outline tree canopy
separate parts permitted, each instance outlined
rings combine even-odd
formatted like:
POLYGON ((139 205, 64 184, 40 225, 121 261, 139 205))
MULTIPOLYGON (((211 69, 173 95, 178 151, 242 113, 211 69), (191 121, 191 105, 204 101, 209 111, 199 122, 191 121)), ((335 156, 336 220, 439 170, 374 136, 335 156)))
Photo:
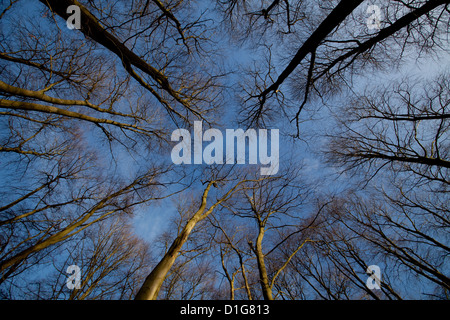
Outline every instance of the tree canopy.
POLYGON ((450 0, 313 1, 291 0, 6 0, 0 4, 0 299, 262 299, 271 300, 334 299, 448 299, 450 287, 449 243, 450 111, 450 0), (202 159, 204 146, 210 153, 209 161, 173 162, 172 151, 192 152, 194 159, 202 159), (375 289, 367 283, 375 278, 369 266, 376 266, 382 272, 375 289), (79 271, 76 286, 68 285, 71 274, 69 265, 79 271), (182 137, 184 132, 190 132, 191 141, 182 137), (277 171, 264 170, 269 163, 277 171))

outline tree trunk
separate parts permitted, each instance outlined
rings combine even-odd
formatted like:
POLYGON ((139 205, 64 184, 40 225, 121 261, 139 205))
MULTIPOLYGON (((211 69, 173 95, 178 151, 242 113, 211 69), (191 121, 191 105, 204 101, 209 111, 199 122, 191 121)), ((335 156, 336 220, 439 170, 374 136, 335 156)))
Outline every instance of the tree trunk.
POLYGON ((167 275, 174 263, 182 247, 187 240, 195 225, 210 215, 217 206, 227 199, 230 195, 234 193, 241 184, 251 180, 241 180, 207 210, 206 209, 208 193, 212 185, 216 185, 216 181, 210 181, 203 192, 201 204, 198 210, 188 222, 181 232, 173 242, 168 251, 152 271, 147 277, 143 285, 135 297, 136 300, 156 300, 161 287, 167 275))
POLYGON ((263 226, 260 226, 259 234, 257 238, 255 252, 257 260, 258 268, 260 276, 260 280, 263 296, 265 300, 273 300, 271 287, 270 285, 264 260, 264 255, 262 251, 262 242, 264 235, 265 230, 263 226))
POLYGON ((208 182, 208 184, 203 193, 200 207, 193 216, 187 223, 179 235, 175 239, 167 252, 145 280, 144 283, 136 295, 135 300, 156 300, 162 285, 167 275, 174 263, 182 247, 187 240, 190 234, 197 223, 207 217, 221 201, 216 202, 216 204, 212 206, 205 212, 207 201, 207 197, 210 189, 214 182, 215 181, 208 182))
POLYGON ((188 222, 181 232, 174 241, 167 252, 157 265, 147 277, 143 285, 140 289, 135 298, 137 300, 156 300, 162 285, 167 275, 174 263, 182 247, 187 240, 194 227, 200 219, 201 212, 197 212, 188 222))

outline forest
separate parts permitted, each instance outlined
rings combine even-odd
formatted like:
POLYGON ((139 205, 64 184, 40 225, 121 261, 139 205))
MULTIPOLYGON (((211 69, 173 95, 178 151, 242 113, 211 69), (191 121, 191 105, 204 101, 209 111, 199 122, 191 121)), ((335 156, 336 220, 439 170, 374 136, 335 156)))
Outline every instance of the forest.
POLYGON ((0 0, 0 300, 448 300, 450 296, 450 0, 442 0, 82 0, 0 0))

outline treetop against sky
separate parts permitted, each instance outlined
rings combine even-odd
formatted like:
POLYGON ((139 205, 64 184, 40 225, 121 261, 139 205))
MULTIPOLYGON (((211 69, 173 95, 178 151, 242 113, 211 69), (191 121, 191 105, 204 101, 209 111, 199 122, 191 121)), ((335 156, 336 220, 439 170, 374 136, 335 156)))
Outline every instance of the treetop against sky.
POLYGON ((390 299, 448 299, 449 289, 449 120, 450 89, 449 0, 320 1, 284 0, 253 1, 167 0, 7 0, 0 3, 0 297, 4 299, 390 299))

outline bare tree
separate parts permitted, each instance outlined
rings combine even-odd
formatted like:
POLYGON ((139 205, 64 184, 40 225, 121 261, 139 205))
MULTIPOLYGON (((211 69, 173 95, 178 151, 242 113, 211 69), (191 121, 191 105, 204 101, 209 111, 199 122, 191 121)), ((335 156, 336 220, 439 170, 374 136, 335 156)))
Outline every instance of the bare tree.
MULTIPOLYGON (((106 218, 119 212, 132 212, 133 207, 160 198, 151 192, 152 187, 160 184, 155 180, 158 170, 139 177, 130 183, 117 186, 106 187, 106 181, 101 181, 97 184, 89 185, 87 190, 81 190, 79 195, 61 203, 56 202, 48 204, 43 203, 36 207, 27 209, 27 211, 15 210, 14 206, 20 206, 27 197, 34 194, 30 192, 2 208, 6 213, 7 217, 2 221, 2 227, 7 238, 2 245, 2 252, 0 268, 2 275, 2 282, 13 273, 32 256, 75 235, 81 231, 106 218), (60 209, 63 205, 66 211, 66 215, 61 215, 60 209), (91 192, 93 187, 95 191, 94 195, 86 192, 91 192), (105 186, 102 191, 101 185, 105 186)), ((40 201, 45 201, 50 199, 43 197, 40 201)))
POLYGON ((331 137, 330 147, 332 158, 348 169, 365 165, 369 168, 375 168, 372 174, 383 167, 388 166, 395 171, 410 173, 418 179, 441 184, 444 192, 448 184, 449 162, 449 146, 447 142, 449 137, 449 98, 450 86, 447 74, 445 73, 431 80, 419 80, 415 83, 405 80, 377 90, 367 90, 361 95, 357 95, 350 102, 344 115, 340 115, 341 133, 331 137))
MULTIPOLYGON (((277 176, 264 179, 250 184, 240 192, 240 201, 224 203, 224 208, 234 216, 251 222, 253 226, 248 228, 254 232, 246 232, 244 236, 255 260, 260 290, 264 299, 270 300, 274 299, 273 292, 275 284, 278 278, 284 271, 294 256, 309 242, 314 241, 307 230, 314 224, 315 218, 310 219, 309 215, 301 211, 306 204, 311 192, 299 178, 299 169, 295 167, 277 176), (283 248, 287 240, 297 244, 292 250, 284 251, 283 248)), ((229 248, 233 249, 239 260, 241 273, 244 265, 242 249, 238 249, 237 245, 243 239, 237 238, 234 242, 221 227, 229 248)), ((248 294, 249 280, 243 279, 248 294)))
MULTIPOLYGON (((268 299, 403 299, 411 296, 398 283, 409 278, 426 287, 423 293, 437 299, 448 297, 448 270, 449 98, 450 81, 447 71, 432 79, 407 79, 375 85, 380 72, 393 73, 411 60, 448 54, 449 0, 380 0, 377 29, 369 29, 367 3, 361 0, 303 1, 281 0, 259 1, 244 0, 197 2, 186 0, 37 0, 25 2, 10 0, 0 4, 0 176, 0 295, 5 298, 32 297, 43 299, 268 299), (277 176, 256 176, 250 167, 210 167, 199 174, 191 167, 171 165, 169 157, 171 130, 191 126, 193 119, 224 128, 233 122, 254 127, 275 126, 294 138, 293 147, 309 153, 315 160, 325 154, 328 166, 317 170, 323 181, 314 186, 311 171, 295 160, 284 165, 277 176), (148 249, 124 223, 133 214, 185 190, 176 200, 176 219, 148 249), (77 260, 82 270, 82 288, 69 292, 64 287, 65 266, 77 260), (367 267, 375 262, 385 266, 379 292, 366 287, 367 267), (80 9, 80 29, 66 28, 70 5, 80 9), (35 280, 29 289, 24 279, 38 269, 54 276, 35 280), (329 126, 328 136, 300 131, 300 123, 318 127, 322 134, 329 126), (324 154, 315 142, 321 138, 328 142, 324 154), (337 168, 341 175, 334 180, 328 173, 337 168), (360 80, 370 80, 363 91, 360 80), (332 116, 320 111, 325 105, 332 116), (326 119, 315 122, 324 113, 326 119)), ((283 140, 286 153, 291 152, 283 140)))
MULTIPOLYGON (((193 116, 197 119, 208 121, 207 113, 215 109, 219 101, 216 89, 220 87, 216 80, 220 77, 220 74, 209 75, 207 69, 201 68, 201 64, 194 60, 194 53, 202 53, 204 43, 208 42, 208 37, 201 34, 206 31, 196 31, 200 28, 204 29, 209 27, 200 15, 196 20, 186 21, 183 26, 174 12, 179 10, 189 11, 189 7, 185 6, 183 1, 165 4, 160 1, 134 1, 131 5, 131 11, 128 16, 115 12, 109 12, 91 4, 90 9, 75 0, 59 1, 52 1, 44 0, 40 1, 53 12, 66 20, 69 16, 66 9, 71 5, 76 5, 80 8, 82 24, 80 31, 99 45, 103 46, 119 59, 125 70, 140 86, 149 92, 168 113, 174 121, 179 120, 188 123, 189 116, 193 116), (145 45, 146 41, 152 44, 155 40, 163 48, 162 52, 157 52, 145 45), (193 59, 191 68, 187 63, 180 71, 177 63, 182 58, 184 63, 193 59), (182 52, 171 41, 184 44, 182 52), (156 60, 154 65, 146 59, 150 57, 156 60), (138 51, 136 44, 143 45, 143 50, 138 51), (101 20, 95 16, 95 12, 101 15, 101 20), (173 53, 165 48, 175 49, 173 53)), ((212 50, 208 50, 208 54, 212 55, 212 50)))
MULTIPOLYGON (((300 17, 306 12, 310 15, 321 17, 321 21, 317 22, 311 17, 306 18, 314 26, 306 38, 290 38, 288 42, 295 41, 299 44, 296 49, 288 48, 296 53, 288 57, 284 67, 269 64, 243 76, 242 86, 247 93, 242 98, 241 121, 250 124, 264 124, 266 119, 280 119, 280 114, 288 118, 290 122, 296 123, 297 131, 294 136, 300 138, 299 124, 301 111, 314 97, 323 99, 327 96, 333 96, 342 87, 352 87, 355 76, 374 69, 378 70, 400 65, 404 60, 404 53, 409 48, 419 56, 424 52, 436 53, 445 50, 446 36, 448 29, 448 1, 438 0, 434 1, 414 1, 407 4, 402 1, 388 1, 381 5, 383 12, 380 31, 374 32, 367 29, 365 11, 360 9, 363 1, 340 1, 332 8, 324 8, 319 5, 309 11, 304 7, 298 8, 300 17), (286 84, 292 84, 286 90, 286 84)), ((273 42, 265 37, 263 46, 270 48, 270 53, 262 52, 262 55, 270 56, 283 55, 272 47, 273 42)), ((280 5, 284 1, 274 1, 270 6, 259 10, 262 16, 269 17, 268 10, 280 5)), ((230 12, 239 2, 234 1, 225 12, 230 12)))
POLYGON ((144 283, 136 296, 137 300, 156 300, 161 287, 181 250, 193 230, 197 224, 209 216, 214 210, 218 206, 229 198, 247 183, 254 180, 243 178, 238 179, 220 175, 214 172, 211 180, 205 182, 206 187, 204 187, 198 207, 193 213, 180 231, 163 257, 146 279, 144 283), (212 187, 218 186, 224 183, 228 191, 219 194, 212 204, 208 205, 208 198, 212 187))
POLYGON ((319 204, 322 210, 314 235, 316 241, 302 251, 294 258, 286 275, 287 279, 282 289, 287 292, 290 299, 304 298, 308 299, 312 297, 323 299, 341 300, 352 299, 402 299, 402 295, 394 289, 389 277, 394 273, 386 272, 388 268, 384 268, 382 277, 380 281, 380 290, 373 290, 367 287, 368 274, 366 274, 368 266, 379 262, 382 255, 377 253, 370 244, 359 237, 361 230, 355 232, 348 228, 348 222, 343 218, 348 196, 344 198, 327 197, 333 199, 319 204), (301 291, 289 290, 291 282, 301 284, 301 291))
MULTIPOLYGON (((353 235, 353 239, 344 245, 350 249, 345 250, 342 248, 331 250, 332 254, 342 255, 349 252, 355 261, 361 264, 359 269, 363 270, 367 267, 368 259, 382 261, 386 266, 383 271, 383 276, 386 280, 381 283, 381 290, 387 297, 397 299, 403 297, 412 299, 411 293, 404 289, 409 287, 406 280, 401 280, 400 284, 396 284, 393 279, 389 285, 389 278, 396 277, 402 279, 408 279, 408 275, 413 275, 421 277, 434 286, 428 287, 426 294, 432 296, 440 289, 448 292, 448 278, 445 273, 446 265, 445 257, 448 253, 448 248, 442 240, 437 229, 429 226, 433 223, 426 223, 424 219, 429 215, 406 206, 400 206, 387 202, 386 206, 378 199, 365 200, 360 197, 354 196, 343 202, 343 206, 336 210, 336 224, 342 225, 347 232, 353 235), (363 259, 361 254, 355 253, 355 246, 372 253, 372 257, 363 259)), ((365 289, 368 294, 375 298, 373 291, 365 289)), ((412 287, 415 282, 410 280, 412 287)), ((361 282, 361 289, 364 289, 361 282)))
POLYGON ((201 43, 207 40, 200 35, 188 35, 189 30, 205 23, 200 18, 183 26, 171 11, 190 11, 187 7, 174 3, 167 6, 159 1, 152 1, 152 9, 137 0, 128 16, 117 15, 102 5, 89 2, 90 10, 106 15, 98 21, 81 3, 43 1, 43 5, 51 7, 54 11, 45 10, 37 1, 28 17, 21 8, 22 4, 12 1, 1 13, 2 30, 1 53, 0 109, 1 123, 0 151, 5 162, 4 181, 2 176, 1 228, 3 233, 0 250, 1 283, 11 278, 40 261, 69 239, 111 216, 124 212, 131 213, 138 206, 163 197, 158 193, 161 186, 171 187, 170 179, 160 182, 171 170, 160 163, 156 165, 151 164, 165 141, 168 127, 162 124, 166 120, 153 105, 155 101, 146 95, 148 91, 169 112, 169 116, 187 120, 179 111, 173 111, 167 100, 191 109, 198 117, 203 118, 204 106, 214 100, 214 104, 219 102, 216 82, 217 76, 201 75, 200 65, 195 64, 177 74, 177 64, 167 48, 165 61, 158 71, 122 43, 135 41, 132 47, 159 30, 175 25, 176 35, 166 30, 158 40, 172 48, 177 45, 169 40, 181 37, 186 57, 204 49, 201 43), (67 17, 66 9, 70 3, 82 8, 83 30, 70 32, 65 26, 65 21, 57 17, 58 12, 67 17), (121 57, 126 73, 122 71, 104 48, 121 57), (156 82, 151 87, 134 69, 139 68, 156 82), (173 89, 167 79, 170 70, 178 86, 177 90, 173 89), (155 19, 150 28, 141 25, 150 16, 155 19), (127 36, 119 42, 117 36, 127 36), (136 30, 138 25, 145 30, 136 30))
POLYGON ((23 294, 24 298, 39 299, 96 300, 101 299, 132 299, 138 288, 138 284, 143 278, 148 267, 150 255, 149 246, 133 234, 130 225, 130 216, 123 214, 117 216, 113 219, 105 220, 81 232, 79 236, 70 240, 70 245, 66 246, 57 257, 53 263, 56 269, 54 273, 41 280, 31 283, 23 294), (68 277, 67 268, 70 264, 80 267, 80 283, 78 288, 68 289, 67 284, 68 277))
POLYGON ((249 276, 248 266, 253 258, 251 253, 247 244, 247 238, 251 230, 244 225, 237 225, 232 223, 232 221, 220 215, 220 220, 213 216, 210 216, 209 220, 212 226, 220 231, 220 235, 215 236, 215 241, 219 244, 220 262, 222 269, 229 286, 229 289, 227 297, 231 300, 235 300, 236 294, 241 290, 245 290, 245 294, 239 295, 249 300, 253 299, 252 290, 254 286, 254 282, 250 283, 249 276), (240 278, 236 277, 240 274, 240 278), (237 262, 235 258, 237 255, 237 262))
MULTIPOLYGON (((183 300, 198 299, 213 299, 214 291, 215 276, 214 272, 215 268, 212 257, 208 253, 212 249, 211 238, 215 236, 210 234, 205 227, 207 222, 203 220, 197 223, 179 252, 177 257, 173 265, 167 274, 158 295, 158 299, 179 299, 183 300)), ((198 207, 198 195, 195 191, 181 194, 173 200, 176 207, 177 214, 171 219, 171 223, 161 236, 157 238, 152 247, 154 251, 153 255, 159 257, 164 256, 170 248, 174 239, 182 232, 186 223, 198 207)), ((153 268, 158 264, 159 260, 153 264, 153 268)), ((139 284, 140 285, 144 282, 144 278, 139 284)))
POLYGON ((448 207, 448 111, 448 77, 442 75, 430 80, 423 79, 419 82, 412 84, 410 80, 392 84, 392 89, 384 88, 371 94, 359 96, 348 106, 346 114, 339 117, 343 133, 333 137, 330 146, 330 159, 343 166, 344 170, 356 173, 363 172, 363 184, 371 184, 372 190, 367 201, 362 195, 351 197, 340 210, 340 221, 363 241, 368 243, 388 261, 394 261, 402 267, 398 267, 398 273, 415 274, 433 284, 437 291, 448 292, 449 280, 444 270, 448 267, 446 259, 449 250, 446 232, 449 226, 448 207))

